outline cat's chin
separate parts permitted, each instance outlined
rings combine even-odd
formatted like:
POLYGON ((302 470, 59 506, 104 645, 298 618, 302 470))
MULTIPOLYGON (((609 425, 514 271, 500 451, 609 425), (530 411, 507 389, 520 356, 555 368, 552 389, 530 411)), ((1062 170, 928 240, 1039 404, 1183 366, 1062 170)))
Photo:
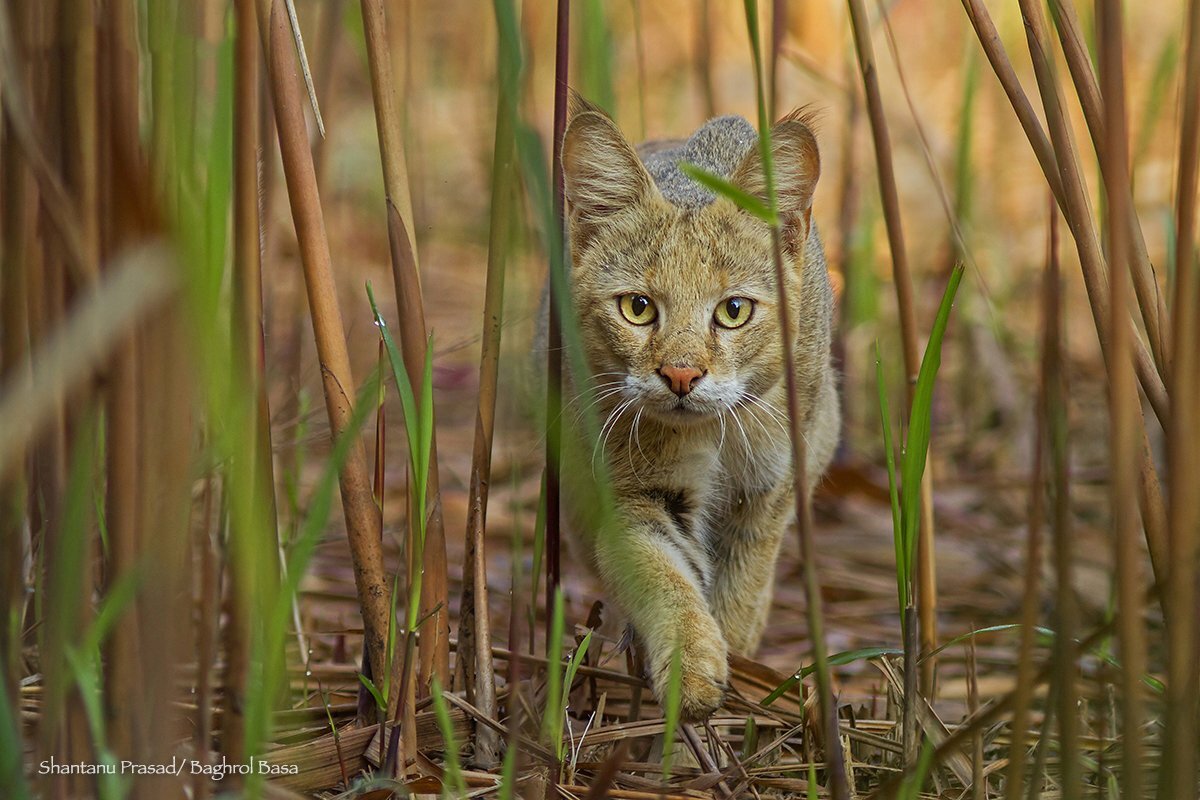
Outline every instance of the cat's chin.
POLYGON ((653 407, 652 412, 660 421, 672 425, 697 425, 717 420, 719 414, 714 410, 683 399, 674 403, 653 407))

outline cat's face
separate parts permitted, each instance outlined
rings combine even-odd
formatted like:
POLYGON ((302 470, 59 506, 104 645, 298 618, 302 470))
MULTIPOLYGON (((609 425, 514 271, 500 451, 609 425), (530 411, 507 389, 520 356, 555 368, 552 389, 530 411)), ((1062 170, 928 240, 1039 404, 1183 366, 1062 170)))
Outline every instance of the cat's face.
MULTIPOLYGON (((609 119, 591 110, 573 119, 564 144, 564 168, 571 210, 572 298, 582 326, 586 354, 600 396, 612 403, 629 401, 634 408, 674 425, 716 420, 726 410, 755 403, 783 378, 782 336, 769 226, 721 198, 699 209, 680 209, 662 198, 634 152, 609 119)), ((812 186, 816 175, 816 150, 810 133, 801 124, 802 132, 782 130, 774 147, 782 155, 795 155, 797 145, 804 148, 800 174, 775 158, 784 215, 785 288, 789 297, 799 297, 812 186), (788 176, 805 184, 787 183, 788 176)), ((756 152, 733 175, 735 183, 756 194, 762 187, 756 152)), ((792 304, 792 338, 795 334, 797 308, 792 304)))

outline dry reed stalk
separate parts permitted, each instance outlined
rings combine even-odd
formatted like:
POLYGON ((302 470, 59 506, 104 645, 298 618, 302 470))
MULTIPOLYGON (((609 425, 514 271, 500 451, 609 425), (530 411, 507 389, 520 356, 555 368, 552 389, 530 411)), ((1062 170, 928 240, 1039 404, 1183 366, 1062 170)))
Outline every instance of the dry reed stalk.
POLYGON ((1168 430, 1168 457, 1170 481, 1169 572, 1167 582, 1167 605, 1176 612, 1167 617, 1167 688, 1165 745, 1168 756, 1158 797, 1184 798, 1194 794, 1197 770, 1197 726, 1198 640, 1195 617, 1198 534, 1200 523, 1200 494, 1197 490, 1200 460, 1197 456, 1197 444, 1200 439, 1200 414, 1194 401, 1200 391, 1200 355, 1196 352, 1200 336, 1200 278, 1196 260, 1197 188, 1200 165, 1200 0, 1189 2, 1185 64, 1183 79, 1175 217, 1177 238, 1174 293, 1172 299, 1172 396, 1176 401, 1168 430))
MULTIPOLYGON (((99 208, 109 210, 101 216, 101 260, 106 265, 135 238, 139 222, 120 168, 121 161, 133 159, 138 151, 138 55, 134 4, 128 0, 104 0, 98 14, 99 134, 100 146, 99 208)), ((136 478, 138 471, 138 356, 134 337, 130 335, 120 344, 106 375, 106 473, 107 477, 106 522, 109 539, 109 563, 105 566, 108 587, 135 568, 139 552, 138 500, 136 478)), ((115 625, 106 647, 105 692, 108 743, 118 757, 131 758, 134 753, 133 719, 142 704, 138 625, 135 608, 128 610, 115 625)))
MULTIPOLYGON (((257 0, 259 31, 270 78, 271 93, 288 194, 298 240, 332 438, 343 436, 352 420, 355 388, 332 271, 331 258, 307 133, 303 95, 297 82, 299 68, 286 13, 277 0, 257 0)), ((365 643, 374 675, 386 675, 386 648, 391 592, 384 570, 379 523, 372 494, 370 474, 361 440, 355 440, 338 475, 360 609, 363 615, 365 643)))
MULTIPOLYGON (((976 732, 994 725, 1014 711, 1017 694, 1016 688, 981 708, 978 713, 966 719, 935 747, 929 765, 930 771, 934 770, 949 758, 962 753, 962 749, 976 732)), ((1113 633, 1115 620, 1108 620, 1077 641, 1077 650, 1082 653, 1092 650, 1113 633)), ((881 786, 872 796, 872 800, 890 800, 897 797, 903 783, 903 775, 896 775, 881 786)), ((1034 689, 1052 681, 1057 664, 1052 660, 1040 668, 1031 682, 1034 689)), ((1048 717, 1054 713, 1057 702, 1046 710, 1048 717)), ((1056 694, 1052 686, 1051 696, 1056 694)))
MULTIPOLYGON (((879 85, 867 13, 863 0, 847 0, 858 63, 865 92, 867 112, 873 140, 882 205, 891 255, 898 306, 905 369, 906 407, 911 407, 921 360, 917 344, 915 301, 906 252, 889 135, 879 85)), ((921 481, 920 531, 918 541, 918 571, 916 592, 922 652, 929 653, 938 647, 936 622, 937 591, 934 544, 932 469, 925 469, 921 481)), ((936 659, 927 658, 922 661, 922 691, 927 696, 933 696, 936 659)))
MULTIPOLYGON (((547 397, 546 474, 545 566, 546 570, 545 619, 548 648, 554 598, 560 582, 560 483, 559 476, 561 437, 562 372, 562 306, 566 301, 561 292, 565 284, 565 275, 553 275, 555 269, 565 269, 565 211, 561 148, 567 120, 569 57, 569 0, 558 0, 556 13, 555 48, 555 74, 552 161, 552 175, 555 228, 550 245, 555 250, 549 259, 549 315, 547 357, 548 363, 547 397)), ((531 598, 531 604, 536 605, 536 599, 531 598)))
MULTIPOLYGON (((1077 711, 1076 665, 1081 649, 1075 639, 1079 616, 1078 605, 1073 583, 1074 565, 1074 549, 1070 495, 1069 454, 1067 407, 1068 390, 1065 364, 1060 346, 1048 350, 1048 372, 1051 377, 1046 386, 1051 482, 1051 502, 1050 517, 1052 566, 1055 578, 1054 639, 1051 667, 1056 704, 1053 708, 1058 722, 1058 739, 1063 797, 1067 800, 1078 798, 1080 773, 1077 747, 1079 731, 1077 711)), ((1048 731, 1043 731, 1042 742, 1049 740, 1048 731)), ((1064 153, 1059 152, 1060 164, 1064 153)), ((1071 180, 1064 176, 1065 184, 1071 180)))
POLYGON ((1040 587, 1043 558, 1043 530, 1045 519, 1045 498, 1044 471, 1049 424, 1048 388, 1055 375, 1052 370, 1061 357, 1056 353, 1061 346, 1060 330, 1061 296, 1058 254, 1058 214, 1052 192, 1048 204, 1049 211, 1046 260, 1042 288, 1042 341, 1041 364, 1034 410, 1036 418, 1028 509, 1028 527, 1017 661, 1017 679, 1013 702, 1014 710, 1010 726, 1009 764, 1006 775, 1006 800, 1019 800, 1024 782, 1026 754, 1026 730, 1029 724, 1034 674, 1033 651, 1036 626, 1041 603, 1040 587))
MULTIPOLYGON (((1104 283, 1104 261, 1084 190, 1075 148, 1063 111, 1061 92, 1049 56, 1047 25, 1041 8, 1025 0, 1021 4, 1026 21, 1026 33, 1050 133, 1047 139, 1016 77, 998 34, 981 0, 961 0, 990 62, 1008 97, 1034 150, 1047 181, 1054 192, 1077 245, 1086 287, 1102 349, 1108 349, 1110 336, 1107 292, 1104 283)), ((1165 424, 1169 416, 1166 389, 1142 340, 1134 335, 1135 366, 1139 381, 1157 417, 1165 424)), ((1161 566, 1160 556, 1151 541, 1151 549, 1156 565, 1161 566)), ((1156 511, 1143 509, 1143 517, 1153 517, 1156 511)), ((1155 493, 1146 486, 1142 496, 1151 497, 1155 493)))
MULTIPOLYGON (((233 132, 233 262, 232 357, 244 391, 262 388, 254 368, 261 359, 258 353, 261 336, 254 335, 261 298, 261 266, 258 169, 259 59, 254 0, 235 0, 233 132)), ((238 546, 230 549, 229 619, 224 631, 226 658, 221 742, 224 756, 237 764, 245 761, 245 718, 243 713, 249 676, 251 627, 255 612, 248 602, 250 594, 237 564, 238 546)), ((243 465, 234 481, 260 474, 252 465, 243 465)), ((260 442, 257 425, 252 426, 255 443, 260 442)), ((234 775, 234 787, 241 785, 240 776, 234 775)), ((236 532, 232 535, 252 535, 251 531, 236 532)))
MULTIPOLYGON (((386 216, 402 353, 412 387, 421 387, 428 338, 425 320, 415 243, 408 175, 403 143, 399 101, 396 94, 388 48, 388 33, 382 0, 361 0, 361 5, 386 198, 386 216)), ((420 608, 420 618, 428 618, 420 652, 421 693, 435 675, 443 685, 449 685, 449 616, 445 537, 440 494, 436 433, 431 443, 427 489, 427 512, 420 608)))
MULTIPOLYGON (((838 235, 837 262, 842 282, 840 300, 837 304, 837 323, 834 330, 833 355, 846 382, 851 379, 857 365, 851 361, 846 341, 851 319, 851 270, 855 237, 860 210, 860 187, 858 177, 859 149, 859 132, 861 125, 861 106, 857 90, 851 89, 844 94, 846 106, 840 136, 842 145, 838 181, 838 235)), ((848 401, 844 393, 839 393, 839 401, 842 405, 842 434, 839 438, 839 455, 843 455, 849 446, 846 432, 852 430, 859 413, 857 404, 848 401)), ((850 88, 856 85, 853 80, 855 68, 853 60, 847 56, 845 60, 846 84, 850 88)))
MULTIPOLYGON (((1106 113, 1102 106, 1101 92, 1092 69, 1092 60, 1084 40, 1073 0, 1054 0, 1054 22, 1068 67, 1099 162, 1102 176, 1107 176, 1110 167, 1105 157, 1107 130, 1113 130, 1106 124, 1106 113)), ((1165 328, 1169 319, 1163 295, 1158 286, 1132 196, 1132 188, 1128 179, 1125 183, 1130 189, 1129 195, 1122 202, 1129 231, 1127 242, 1129 264, 1140 312, 1146 329, 1151 353, 1164 381, 1169 380, 1168 359, 1165 328)), ((1114 187, 1122 182, 1118 176, 1113 176, 1114 187)))
MULTIPOLYGON (((1121 663, 1122 797, 1142 798, 1143 741, 1141 733, 1144 715, 1141 685, 1147 662, 1142 603, 1141 549, 1136 508, 1138 431, 1141 427, 1136 381, 1132 368, 1131 331, 1123 322, 1128 306, 1129 261, 1135 259, 1130 247, 1134 234, 1124 71, 1124 39, 1121 4, 1112 0, 1097 3, 1100 64, 1100 84, 1104 99, 1103 120, 1105 131, 1100 152, 1107 200, 1107 225, 1109 237, 1109 284, 1112 297, 1112 353, 1108 366, 1110 417, 1110 495, 1116 575, 1118 641, 1121 663)), ((1175 416, 1185 413, 1176 402, 1175 416)), ((1178 606, 1171 617, 1180 617, 1178 606)), ((1157 331, 1150 333, 1152 345, 1157 331)))
MULTIPOLYGON (((505 45, 502 40, 498 59, 499 83, 493 153, 488 252, 479 379, 480 383, 469 487, 468 514, 460 628, 460 641, 468 636, 475 652, 463 655, 464 662, 474 659, 473 668, 465 668, 465 674, 474 673, 474 702, 484 717, 498 719, 487 582, 486 521, 490 480, 503 315, 504 290, 513 210, 512 196, 516 183, 515 128, 519 65, 505 63, 505 45)), ((473 761, 479 767, 490 768, 498 762, 501 746, 498 731, 481 725, 475 728, 473 761)), ((502 24, 497 14, 498 27, 502 24)))
MULTIPOLYGON (((987 800, 988 788, 984 774, 984 737, 980 730, 972 735, 972 754, 971 763, 972 769, 971 790, 973 800, 987 800)), ((971 636, 966 645, 967 695, 968 714, 973 715, 978 712, 979 702, 977 655, 975 637, 971 636)), ((978 626, 972 625, 973 629, 978 626)))
MULTIPOLYGON (((1029 48, 1047 121, 1063 194, 1060 198, 1060 206, 1075 241, 1099 342, 1108 364, 1112 332, 1109 297, 1106 285, 1105 263, 1089 206, 1069 123, 1064 114, 1061 90, 1049 55, 1047 25, 1042 7, 1031 0, 1022 0, 1021 4, 1029 48)), ((1159 494, 1157 474, 1149 466, 1146 441, 1143 437, 1143 466, 1139 493, 1146 536, 1156 579, 1163 582, 1166 571, 1165 543, 1157 522, 1163 518, 1163 513, 1155 504, 1159 494)), ((1132 330, 1130 334, 1137 377, 1158 419, 1165 424, 1169 422, 1167 393, 1161 377, 1156 371, 1143 341, 1132 330)), ((1122 316, 1123 325, 1132 326, 1132 320, 1122 316)))
MULTIPOLYGON (((137 759, 148 764, 169 763, 175 754, 175 742, 183 733, 179 716, 171 711, 180 698, 176 673, 190 657, 194 635, 189 605, 179 587, 189 585, 191 528, 191 483, 196 375, 189 361, 192 347, 183 290, 175 288, 139 326, 137 337, 139 368, 137 377, 139 469, 136 479, 140 534, 138 558, 154 568, 143 570, 140 590, 135 600, 139 630, 144 714, 135 719, 138 728, 137 759)), ((176 25, 171 17, 172 3, 148 10, 147 38, 151 54, 151 141, 147 158, 130 157, 122 167, 142 217, 138 241, 159 239, 168 224, 160 208, 170 208, 178 202, 178 188, 174 183, 172 135, 175 129, 176 98, 172 90, 175 78, 176 25)), ((138 782, 138 792, 159 796, 182 791, 182 776, 155 775, 138 782)), ((172 275, 180 275, 184 266, 172 257, 166 263, 172 275)))

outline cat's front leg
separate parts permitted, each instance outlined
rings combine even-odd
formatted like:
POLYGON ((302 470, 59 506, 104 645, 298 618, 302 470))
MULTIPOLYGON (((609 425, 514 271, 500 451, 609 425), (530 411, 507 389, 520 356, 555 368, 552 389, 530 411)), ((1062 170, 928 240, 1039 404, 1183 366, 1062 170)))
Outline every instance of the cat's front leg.
POLYGON ((644 647, 654 691, 661 703, 669 685, 673 654, 679 649, 681 666, 680 711, 685 722, 707 719, 722 703, 728 682, 728 650, 720 628, 709 609, 703 593, 713 571, 701 546, 681 526, 685 525, 652 496, 621 503, 618 515, 624 529, 600 537, 595 550, 601 575, 628 616, 644 647))
POLYGON ((774 572, 783 536, 791 516, 792 492, 782 486, 765 493, 739 493, 733 499, 726 526, 714 540, 714 572, 711 596, 713 613, 724 634, 731 652, 750 657, 757 647, 766 624, 772 596, 774 572))

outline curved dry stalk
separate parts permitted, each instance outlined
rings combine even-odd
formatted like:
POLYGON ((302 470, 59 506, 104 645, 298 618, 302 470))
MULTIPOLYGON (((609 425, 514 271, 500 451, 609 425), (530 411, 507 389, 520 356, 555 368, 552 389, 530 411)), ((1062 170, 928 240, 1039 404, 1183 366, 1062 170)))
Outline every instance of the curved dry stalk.
MULTIPOLYGON (((392 62, 388 52, 388 37, 382 0, 362 0, 361 5, 387 205, 386 216, 403 360, 413 387, 421 386, 427 343, 427 335, 415 243, 411 235, 413 225, 407 167, 404 152, 400 112, 392 74, 392 62)), ((449 631, 448 586, 444 527, 440 495, 436 433, 431 444, 427 490, 427 510, 420 617, 430 617, 423 627, 430 635, 423 637, 420 649, 420 669, 424 682, 435 676, 445 685, 449 684, 449 631)))
MULTIPOLYGON (((331 260, 304 115, 303 97, 296 79, 298 67, 286 13, 277 0, 257 0, 259 31, 268 70, 280 149, 303 268, 332 438, 342 437, 352 421, 355 388, 333 276, 331 260)), ((340 486, 357 591, 364 624, 366 646, 374 675, 387 675, 386 649, 391 591, 384 571, 380 527, 372 492, 370 473, 361 440, 351 446, 340 473, 340 486)))
POLYGON ((1138 305, 1147 333, 1150 349, 1160 373, 1167 381, 1169 361, 1164 328, 1168 319, 1164 298, 1156 280, 1132 197, 1131 176, 1109 175, 1115 167, 1105 158, 1107 135, 1105 131, 1114 129, 1106 120, 1107 114, 1081 31, 1073 0, 1053 0, 1052 6, 1057 12, 1053 17, 1068 68, 1078 96, 1106 186, 1111 190, 1124 185, 1127 195, 1118 202, 1124 210, 1124 222, 1128 227, 1127 247, 1129 260, 1129 271, 1133 278, 1138 305))
MULTIPOLYGON (((1061 93, 1048 54, 1047 24, 1040 8, 1029 8, 1026 30, 1050 133, 1048 140, 1022 88, 982 0, 961 0, 992 67, 1014 109, 1076 241, 1092 311, 1102 349, 1108 349, 1110 339, 1107 289, 1104 279, 1104 261, 1084 190, 1069 127, 1063 114, 1061 93)), ((1169 410, 1166 389, 1142 340, 1134 335, 1134 355, 1136 375, 1160 423, 1166 424, 1169 410)), ((1143 496, 1153 496, 1150 487, 1144 487, 1143 496)), ((1022 2, 1023 15, 1029 3, 1022 2)), ((1144 516, 1154 513, 1143 509, 1144 516)))

